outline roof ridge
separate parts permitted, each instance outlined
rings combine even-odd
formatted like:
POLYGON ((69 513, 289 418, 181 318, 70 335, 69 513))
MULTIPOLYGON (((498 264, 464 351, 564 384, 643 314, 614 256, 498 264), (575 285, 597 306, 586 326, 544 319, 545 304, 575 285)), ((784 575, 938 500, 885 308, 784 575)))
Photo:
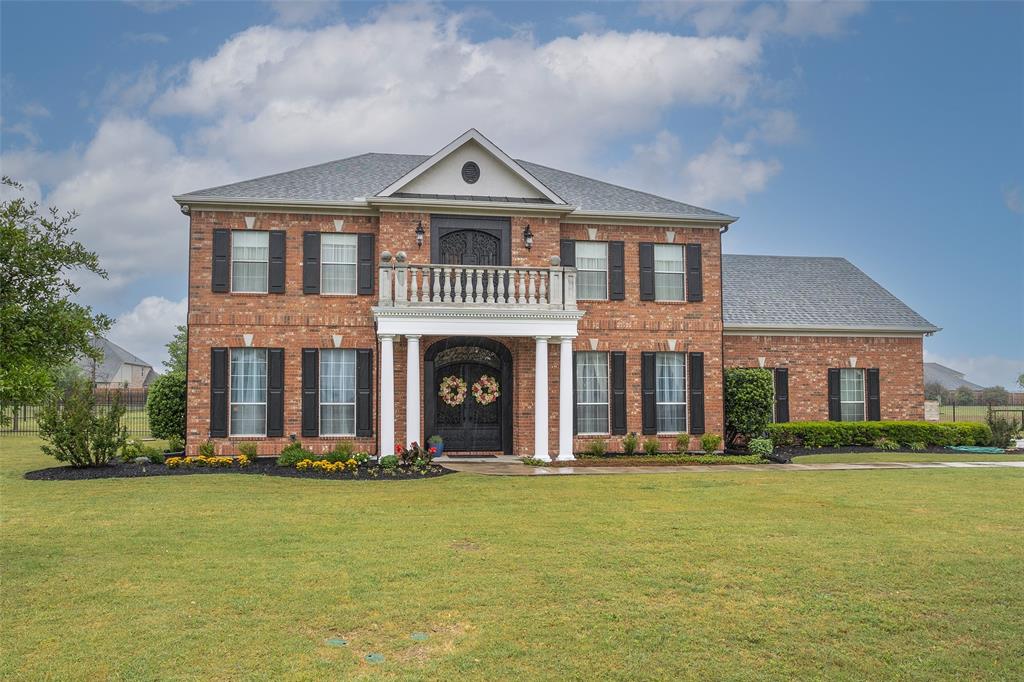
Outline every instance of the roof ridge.
POLYGON ((841 260, 846 262, 852 264, 847 258, 840 256, 817 256, 795 255, 756 254, 743 254, 723 252, 722 256, 733 256, 753 258, 779 258, 800 259, 841 260))

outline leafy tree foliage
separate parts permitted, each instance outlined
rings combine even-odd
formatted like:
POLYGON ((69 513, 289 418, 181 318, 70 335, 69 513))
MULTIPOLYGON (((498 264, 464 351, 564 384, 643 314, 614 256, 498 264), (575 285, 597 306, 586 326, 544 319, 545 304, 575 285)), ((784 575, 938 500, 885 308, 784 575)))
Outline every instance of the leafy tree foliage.
POLYGON ((978 399, 981 404, 990 405, 1007 405, 1009 402, 1009 393, 1003 386, 994 386, 981 390, 978 394, 978 399))
POLYGON ((945 390, 940 382, 928 382, 924 387, 925 398, 928 400, 939 400, 943 397, 945 390))
POLYGON ((742 436, 748 440, 763 435, 773 416, 774 389, 772 372, 766 369, 734 368, 725 370, 725 400, 726 442, 731 447, 738 436, 742 436))
MULTIPOLYGON (((107 273, 100 267, 98 256, 73 239, 75 229, 71 224, 78 214, 73 211, 62 213, 55 207, 40 213, 39 204, 18 196, 0 203, 0 319, 0 404, 12 405, 35 402, 52 390, 55 382, 55 370, 81 355, 96 357, 98 352, 90 345, 90 338, 109 330, 111 319, 71 300, 79 289, 70 276, 76 271, 90 272, 105 278, 107 273)), ((2 179, 3 189, 21 195, 24 187, 4 175, 2 179)))
POLYGON ((168 439, 174 437, 185 438, 186 398, 186 384, 185 373, 178 371, 173 371, 157 377, 149 388, 147 400, 147 409, 151 431, 154 437, 168 439))
POLYGON ((85 380, 74 380, 66 393, 52 395, 40 414, 39 424, 40 436, 49 443, 41 447, 42 451, 58 460, 78 467, 106 465, 127 441, 127 428, 121 423, 125 410, 120 401, 120 394, 115 392, 109 408, 97 409, 92 384, 85 380))
POLYGON ((168 372, 179 372, 184 375, 186 371, 187 361, 187 349, 188 333, 186 325, 178 325, 176 328, 176 333, 174 337, 166 346, 169 355, 169 359, 164 361, 164 365, 168 372))

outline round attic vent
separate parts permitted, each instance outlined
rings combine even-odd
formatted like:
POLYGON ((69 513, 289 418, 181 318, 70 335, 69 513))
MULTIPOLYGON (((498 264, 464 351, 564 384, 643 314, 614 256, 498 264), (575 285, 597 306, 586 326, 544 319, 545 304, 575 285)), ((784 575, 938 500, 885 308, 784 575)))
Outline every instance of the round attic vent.
POLYGON ((461 170, 461 174, 464 181, 469 184, 472 184, 478 181, 480 176, 480 169, 477 163, 472 161, 468 161, 463 166, 461 170))

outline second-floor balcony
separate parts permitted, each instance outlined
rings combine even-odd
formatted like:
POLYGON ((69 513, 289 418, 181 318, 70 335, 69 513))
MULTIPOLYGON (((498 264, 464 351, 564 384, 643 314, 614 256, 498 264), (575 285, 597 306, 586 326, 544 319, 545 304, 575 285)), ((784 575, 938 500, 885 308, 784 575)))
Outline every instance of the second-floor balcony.
POLYGON ((523 267, 408 263, 401 251, 394 259, 385 251, 379 266, 379 307, 435 307, 558 310, 576 311, 576 269, 572 267, 561 267, 557 257, 552 257, 549 267, 523 267))

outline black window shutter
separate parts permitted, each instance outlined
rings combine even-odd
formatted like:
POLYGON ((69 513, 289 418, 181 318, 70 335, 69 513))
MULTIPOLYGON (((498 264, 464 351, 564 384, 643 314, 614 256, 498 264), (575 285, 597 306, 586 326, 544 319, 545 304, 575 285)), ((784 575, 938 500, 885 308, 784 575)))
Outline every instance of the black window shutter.
POLYGON ((357 256, 357 290, 359 295, 372 295, 374 291, 374 266, 375 262, 374 251, 375 238, 373 234, 361 233, 358 235, 357 256))
POLYGON ((231 240, 230 229, 213 229, 212 291, 219 293, 228 292, 230 288, 230 258, 231 240))
POLYGON ((609 270, 608 274, 609 280, 609 300, 624 300, 625 296, 624 251, 624 242, 620 241, 608 242, 608 260, 609 270))
POLYGON ((834 368, 828 369, 828 418, 832 421, 841 421, 840 394, 840 369, 834 368))
POLYGON ((357 349, 356 376, 356 436, 367 437, 373 434, 372 358, 373 354, 372 349, 357 349))
POLYGON ((319 232, 305 232, 303 236, 303 294, 320 294, 320 270, 321 236, 319 232))
POLYGON ((575 240, 564 239, 560 241, 560 260, 562 266, 571 267, 575 267, 575 240))
POLYGON ((302 348, 301 369, 302 373, 301 382, 302 389, 301 400, 301 436, 306 437, 314 437, 319 436, 319 402, 318 388, 319 366, 319 350, 315 348, 302 348))
POLYGON ((284 350, 280 348, 272 348, 267 351, 268 358, 267 369, 267 410, 266 433, 267 437, 279 437, 284 435, 284 405, 283 401, 284 379, 284 350))
POLYGON ((689 423, 689 433, 696 435, 705 434, 704 368, 704 353, 690 353, 688 357, 689 361, 689 408, 690 414, 689 423))
POLYGON ((689 302, 698 302, 703 300, 701 244, 687 244, 685 248, 685 257, 687 278, 686 283, 686 300, 689 302))
POLYGON ((579 433, 578 422, 578 392, 577 388, 578 384, 577 365, 577 353, 575 350, 573 354, 572 379, 573 385, 572 389, 573 393, 573 433, 574 435, 579 433))
POLYGON ((643 352, 641 356, 642 410, 642 434, 657 434, 656 395, 656 352, 643 352))
POLYGON ((868 421, 880 421, 880 377, 878 368, 866 369, 866 417, 868 421))
POLYGON ((774 421, 778 423, 784 423, 789 421, 788 382, 788 368, 775 368, 774 373, 775 405, 774 421))
POLYGON ((627 431, 626 408, 626 353, 621 351, 610 352, 611 366, 611 433, 615 435, 624 435, 627 431))
POLYGON ((211 388, 210 409, 210 437, 226 437, 228 429, 228 387, 229 365, 229 350, 225 348, 211 348, 211 371, 210 384, 211 388))
POLYGON ((640 300, 655 300, 654 254, 654 247, 653 243, 639 243, 640 293, 640 300))
POLYGON ((268 293, 285 293, 285 280, 286 248, 285 231, 277 230, 271 230, 268 237, 269 256, 268 269, 268 293))

